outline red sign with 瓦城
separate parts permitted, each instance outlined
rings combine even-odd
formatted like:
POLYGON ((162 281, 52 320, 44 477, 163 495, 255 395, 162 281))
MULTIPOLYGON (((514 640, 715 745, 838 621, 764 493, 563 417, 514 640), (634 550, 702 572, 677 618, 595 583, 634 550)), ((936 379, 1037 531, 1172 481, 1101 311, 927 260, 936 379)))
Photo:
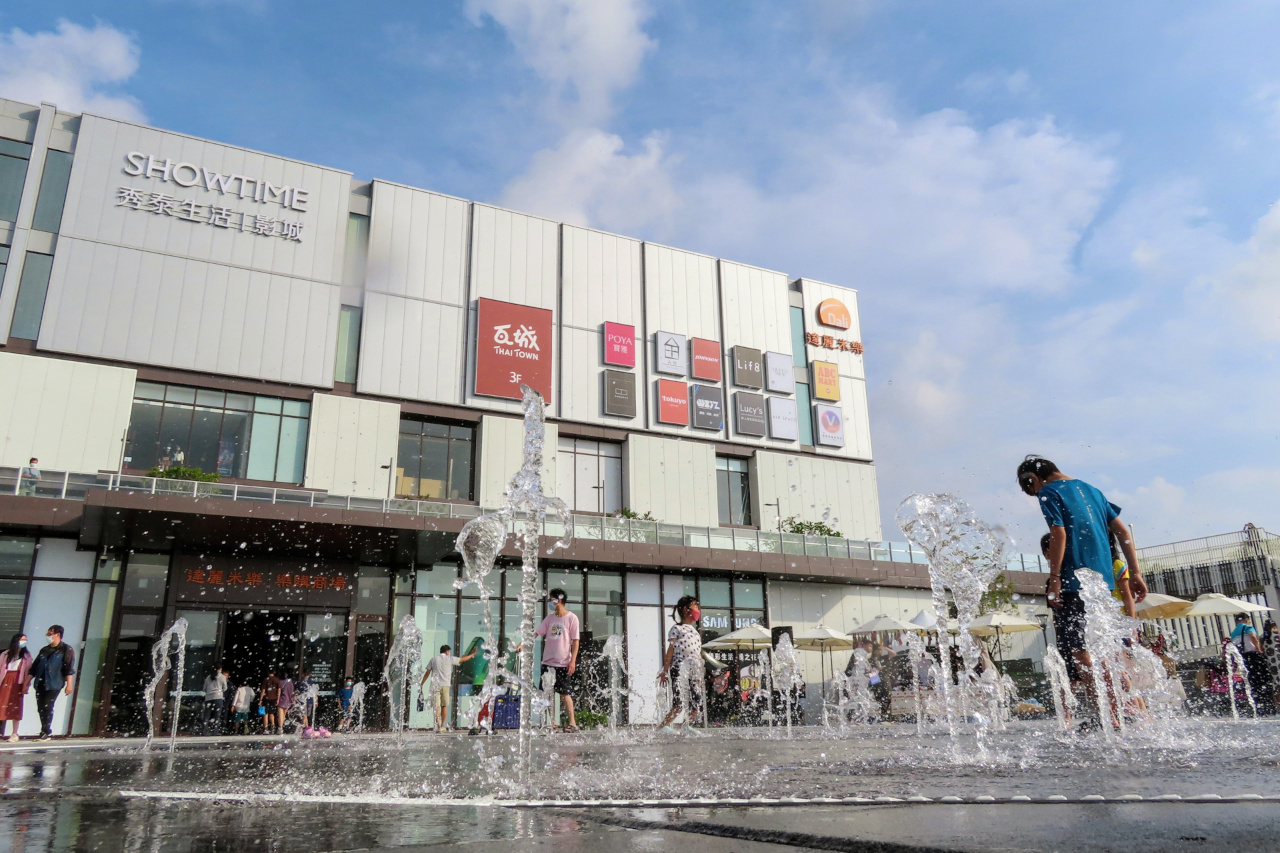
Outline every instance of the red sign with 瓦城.
POLYGON ((475 391, 477 395, 522 399, 520 384, 526 384, 541 394, 546 401, 550 399, 552 383, 552 337, 553 315, 551 310, 481 298, 478 302, 478 329, 475 391))
POLYGON ((687 426, 689 422, 688 391, 686 383, 674 380, 659 379, 658 384, 658 422, 666 424, 687 426))
POLYGON ((605 338, 604 363, 610 365, 634 367, 636 363, 635 326, 611 322, 606 322, 604 326, 605 338))
POLYGON ((719 382, 722 377, 720 342, 706 339, 692 338, 692 374, 694 378, 708 381, 719 382))

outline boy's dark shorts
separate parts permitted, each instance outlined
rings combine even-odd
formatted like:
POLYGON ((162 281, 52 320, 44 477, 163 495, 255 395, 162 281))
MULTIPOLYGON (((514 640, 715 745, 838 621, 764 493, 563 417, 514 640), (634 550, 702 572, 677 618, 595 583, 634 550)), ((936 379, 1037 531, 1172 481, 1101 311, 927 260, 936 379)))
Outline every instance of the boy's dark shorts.
POLYGON ((1081 675, 1074 653, 1085 648, 1085 611, 1083 599, 1078 591, 1063 591, 1061 594, 1062 606, 1053 610, 1053 616, 1057 648, 1066 665, 1069 678, 1073 681, 1080 681, 1081 675))
MULTIPOLYGON (((554 692, 559 695, 564 696, 572 696, 574 692, 573 678, 569 673, 567 667, 558 667, 543 664, 541 668, 541 675, 545 675, 548 671, 554 672, 555 676, 554 692)), ((539 686, 541 686, 541 677, 539 681, 539 686)))

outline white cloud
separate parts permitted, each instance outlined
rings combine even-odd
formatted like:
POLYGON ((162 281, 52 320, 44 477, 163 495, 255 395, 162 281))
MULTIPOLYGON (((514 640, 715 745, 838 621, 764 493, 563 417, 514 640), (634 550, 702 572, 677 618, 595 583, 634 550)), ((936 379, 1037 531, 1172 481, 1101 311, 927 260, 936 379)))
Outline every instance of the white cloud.
POLYGON ((627 154, 621 137, 590 128, 570 132, 557 147, 536 153, 524 174, 506 187, 501 202, 507 206, 575 224, 586 225, 608 222, 612 228, 623 233, 634 233, 637 229, 670 222, 680 203, 670 179, 663 138, 656 134, 646 137, 637 153, 627 154))
POLYGON ((466 13, 477 23, 486 15, 504 28, 525 62, 553 89, 555 114, 571 126, 589 126, 603 121, 611 113, 613 95, 634 82, 645 56, 655 44, 641 29, 650 12, 646 0, 467 0, 466 13))
POLYGON ((1257 223, 1253 234, 1243 249, 1242 256, 1215 284, 1214 290, 1227 298, 1254 331, 1270 341, 1280 340, 1280 203, 1273 206, 1257 223))
POLYGON ((16 28, 0 36, 0 91, 10 98, 31 103, 50 102, 67 111, 87 111, 133 121, 143 121, 145 117, 137 99, 113 90, 137 71, 139 64, 139 49, 131 36, 108 25, 98 24, 91 29, 61 19, 53 31, 28 33, 16 28))

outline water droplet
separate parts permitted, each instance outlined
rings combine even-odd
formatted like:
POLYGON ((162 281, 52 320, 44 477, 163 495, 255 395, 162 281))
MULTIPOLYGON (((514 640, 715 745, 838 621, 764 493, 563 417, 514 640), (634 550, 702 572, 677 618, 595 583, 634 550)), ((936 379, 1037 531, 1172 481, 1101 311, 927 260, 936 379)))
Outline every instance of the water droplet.
POLYGON ((790 492, 794 493, 796 492, 798 487, 794 484, 789 487, 790 488, 790 492))

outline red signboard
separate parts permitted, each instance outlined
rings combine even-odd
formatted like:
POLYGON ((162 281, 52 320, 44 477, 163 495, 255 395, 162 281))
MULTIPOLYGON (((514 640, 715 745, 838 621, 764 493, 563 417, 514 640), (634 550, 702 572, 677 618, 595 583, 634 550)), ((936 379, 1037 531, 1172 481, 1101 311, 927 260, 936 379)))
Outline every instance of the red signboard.
POLYGON ((697 379, 719 382, 722 378, 721 351, 719 341, 692 338, 692 376, 697 379))
POLYGON ((611 322, 604 323, 605 337, 604 364, 612 365, 634 367, 636 363, 635 326, 611 322))
POLYGON ((478 308, 477 364, 475 394, 521 400, 520 384, 527 384, 549 401, 552 387, 552 340, 553 318, 551 310, 480 298, 478 308))
POLYGON ((688 391, 686 383, 674 380, 660 379, 658 383, 658 419, 659 423, 685 426, 689 424, 688 391))

